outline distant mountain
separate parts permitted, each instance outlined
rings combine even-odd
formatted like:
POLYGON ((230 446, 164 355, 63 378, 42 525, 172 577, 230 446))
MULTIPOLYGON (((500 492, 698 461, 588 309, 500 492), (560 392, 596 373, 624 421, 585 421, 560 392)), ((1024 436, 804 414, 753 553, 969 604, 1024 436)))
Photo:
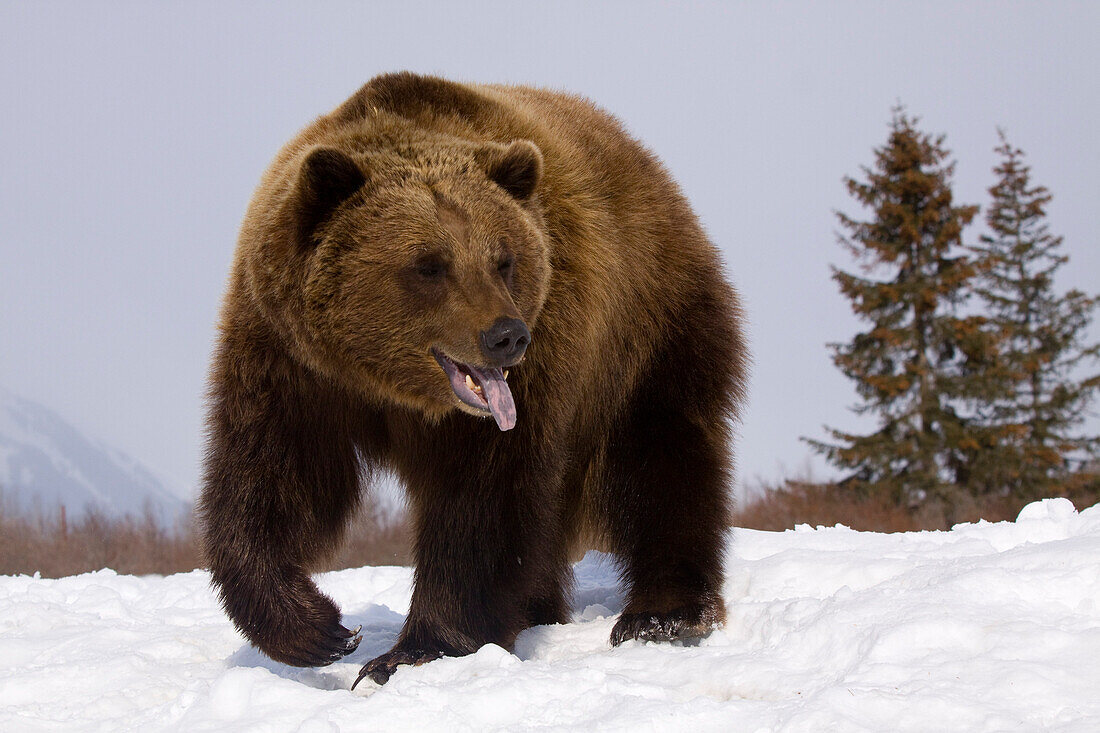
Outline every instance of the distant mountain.
POLYGON ((163 520, 171 520, 189 507, 182 490, 172 486, 134 459, 96 439, 86 436, 50 409, 0 388, 0 487, 6 502, 14 502, 18 508, 53 513, 62 504, 69 518, 77 519, 93 506, 112 518, 127 514, 140 515, 147 505, 163 520))

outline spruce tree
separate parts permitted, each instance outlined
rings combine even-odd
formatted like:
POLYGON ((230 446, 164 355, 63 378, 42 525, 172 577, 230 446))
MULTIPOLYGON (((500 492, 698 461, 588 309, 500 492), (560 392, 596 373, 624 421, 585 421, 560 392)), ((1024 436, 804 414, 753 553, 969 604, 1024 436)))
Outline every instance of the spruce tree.
POLYGON ((993 170, 999 179, 989 190, 992 200, 985 217, 990 234, 980 237, 980 245, 971 248, 979 273, 972 285, 988 319, 986 330, 998 343, 995 363, 985 370, 978 413, 987 428, 986 443, 974 454, 973 491, 1030 500, 1063 493, 1069 474, 1088 465, 1100 442, 1075 433, 1100 386, 1100 376, 1075 380, 1079 370, 1097 358, 1100 345, 1086 343, 1088 323, 1099 300, 1074 289, 1060 295, 1054 289, 1054 275, 1068 259, 1060 250, 1063 239, 1050 233, 1045 213, 1052 196, 1044 186, 1032 186, 1023 151, 1010 144, 1000 130, 999 165, 993 170))
POLYGON ((867 328, 847 343, 830 345, 834 363, 854 382, 861 402, 853 410, 877 417, 877 430, 864 436, 826 427, 834 442, 806 441, 849 475, 840 485, 862 493, 885 493, 896 504, 914 509, 926 505, 937 508, 950 524, 961 500, 960 477, 966 472, 968 449, 981 441, 957 407, 974 389, 964 365, 984 359, 989 344, 978 319, 957 316, 956 311, 974 270, 962 247, 962 232, 977 214, 977 206, 955 206, 951 186, 953 167, 943 136, 933 137, 918 130, 903 108, 895 108, 886 145, 876 149, 874 166, 861 168, 866 180, 844 179, 850 194, 871 213, 866 222, 836 212, 844 232, 837 237, 862 267, 861 275, 833 267, 833 278, 867 328))

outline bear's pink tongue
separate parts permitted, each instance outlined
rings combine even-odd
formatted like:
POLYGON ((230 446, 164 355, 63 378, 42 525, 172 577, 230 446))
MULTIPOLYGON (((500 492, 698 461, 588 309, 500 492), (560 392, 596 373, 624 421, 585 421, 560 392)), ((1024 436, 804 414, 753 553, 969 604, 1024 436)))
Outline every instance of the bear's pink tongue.
POLYGON ((500 430, 505 431, 512 429, 516 425, 517 415, 516 408, 512 394, 500 368, 492 368, 486 369, 471 366, 467 366, 481 387, 485 401, 500 430))

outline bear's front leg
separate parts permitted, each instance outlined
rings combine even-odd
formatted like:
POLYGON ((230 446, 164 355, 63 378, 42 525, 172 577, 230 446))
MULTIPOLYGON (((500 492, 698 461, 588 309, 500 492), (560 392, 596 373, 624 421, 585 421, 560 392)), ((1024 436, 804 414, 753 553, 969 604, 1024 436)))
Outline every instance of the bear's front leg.
MULTIPOLYGON (((515 447, 495 452, 484 443, 480 454, 451 443, 448 455, 421 452, 421 465, 405 476, 417 533, 415 584, 408 617, 395 648, 364 665, 355 684, 366 677, 383 685, 401 664, 420 664, 444 656, 463 656, 491 642, 510 649, 518 633, 532 623, 532 606, 565 609, 571 571, 566 558, 554 493, 558 485, 558 471, 515 447), (530 460, 518 466, 520 455, 530 460), (472 465, 459 466, 464 458, 472 465)), ((564 613, 551 618, 544 613, 539 618, 545 621, 565 621, 564 613)), ((519 437, 510 433, 506 441, 519 437)))
POLYGON ((208 424, 209 440, 200 508, 204 548, 212 577, 228 616, 251 643, 275 661, 296 666, 322 666, 336 661, 356 648, 360 637, 342 625, 340 611, 332 600, 320 592, 308 573, 313 564, 333 549, 358 496, 358 465, 352 441, 347 433, 346 402, 321 388, 304 373, 276 358, 262 359, 240 342, 233 347, 236 358, 221 358, 230 350, 224 347, 216 360, 208 424))
POLYGON ((361 639, 357 629, 349 630, 341 624, 341 611, 329 597, 321 593, 308 575, 297 568, 258 570, 254 565, 239 573, 226 573, 223 566, 213 573, 214 582, 218 585, 225 609, 237 627, 255 647, 277 662, 300 667, 325 666, 339 660, 356 649, 361 639))

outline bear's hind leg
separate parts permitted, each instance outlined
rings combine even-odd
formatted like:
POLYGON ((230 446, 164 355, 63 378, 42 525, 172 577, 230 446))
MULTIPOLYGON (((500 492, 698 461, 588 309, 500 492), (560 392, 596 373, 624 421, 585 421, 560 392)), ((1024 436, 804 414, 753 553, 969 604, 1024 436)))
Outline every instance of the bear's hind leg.
POLYGON ((398 468, 407 485, 417 535, 415 585, 405 626, 394 648, 366 664, 359 675, 382 685, 400 665, 423 663, 439 657, 468 655, 489 642, 510 649, 518 633, 536 621, 546 623, 561 621, 568 610, 563 573, 567 571, 554 498, 561 471, 555 460, 536 451, 520 452, 509 446, 512 439, 523 446, 530 438, 516 436, 530 424, 503 435, 491 424, 473 422, 458 414, 439 427, 448 440, 409 438, 406 464, 398 468))
POLYGON ((721 596, 725 544, 729 527, 729 418, 734 414, 740 391, 740 343, 736 331, 717 328, 688 332, 677 347, 666 350, 664 358, 655 359, 627 409, 608 433, 598 511, 613 552, 617 555, 627 592, 625 608, 610 637, 613 645, 628 639, 665 640, 702 636, 724 620, 725 611, 721 596))
MULTIPOLYGON (((555 587, 551 587, 531 598, 528 603, 527 612, 527 626, 551 625, 568 623, 570 619, 570 606, 566 588, 569 586, 563 581, 559 581, 555 587)), ((554 582, 552 579, 546 582, 554 582)))
POLYGON ((559 542, 556 546, 547 546, 543 557, 535 559, 539 566, 536 571, 532 591, 527 602, 526 617, 526 627, 569 623, 571 616, 571 606, 573 583, 573 572, 563 543, 559 542))
POLYGON ((721 593, 724 548, 728 525, 725 459, 720 440, 681 415, 660 410, 642 409, 633 416, 630 427, 617 437, 609 453, 607 490, 609 536, 628 590, 625 607, 610 636, 613 646, 632 638, 657 641, 703 636, 725 616, 721 593))

